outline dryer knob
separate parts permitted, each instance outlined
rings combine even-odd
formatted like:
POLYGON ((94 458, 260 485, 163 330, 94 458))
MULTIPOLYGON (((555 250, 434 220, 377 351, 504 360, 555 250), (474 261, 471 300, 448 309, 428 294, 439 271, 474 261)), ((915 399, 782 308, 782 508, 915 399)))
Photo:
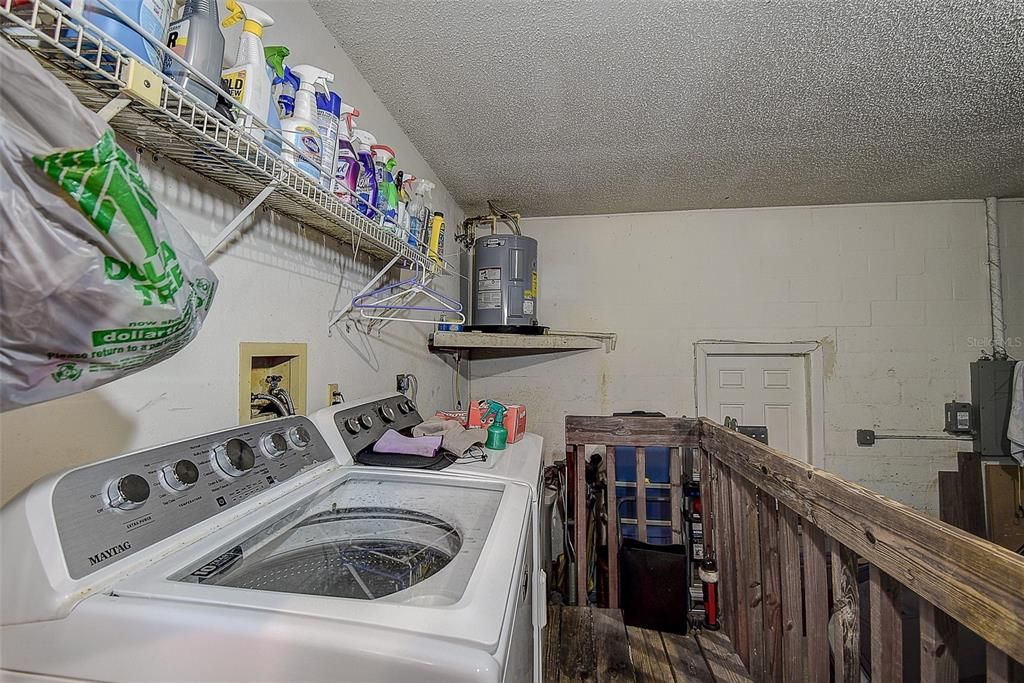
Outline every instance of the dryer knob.
POLYGON ((241 477, 255 466, 255 454, 252 448, 242 439, 234 438, 215 448, 213 456, 216 467, 229 477, 241 477))
POLYGON ((346 429, 349 433, 354 435, 358 433, 360 429, 359 421, 354 417, 351 417, 346 420, 344 424, 346 429))
POLYGON ((370 429, 374 424, 373 419, 370 414, 364 414, 359 417, 359 422, 362 427, 366 429, 370 429))
POLYGON ((392 422, 395 420, 396 416, 395 412, 393 408, 387 405, 381 405, 378 412, 382 419, 386 422, 392 422))
POLYGON ((299 425, 288 430, 288 439, 298 448, 305 448, 311 443, 312 439, 310 432, 306 427, 299 425))
POLYGON ((263 436, 260 440, 260 448, 267 457, 272 458, 279 456, 286 452, 288 448, 288 443, 284 436, 280 433, 271 433, 263 436))
POLYGON ((175 491, 183 491, 192 487, 199 480, 199 468, 190 460, 182 459, 162 467, 161 474, 162 478, 167 487, 175 491))
POLYGON ((150 485, 144 477, 136 474, 129 474, 121 477, 110 484, 107 490, 107 498, 110 506, 117 509, 126 510, 137 508, 147 501, 150 494, 150 485))

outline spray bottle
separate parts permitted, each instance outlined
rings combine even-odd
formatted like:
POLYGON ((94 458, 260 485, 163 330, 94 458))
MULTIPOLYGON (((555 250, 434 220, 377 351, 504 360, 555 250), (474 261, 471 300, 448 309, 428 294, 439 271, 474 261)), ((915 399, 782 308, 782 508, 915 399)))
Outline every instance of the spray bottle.
POLYGON ((343 204, 354 204, 360 172, 360 166, 356 150, 352 140, 353 122, 355 118, 359 116, 359 111, 350 105, 342 103, 341 119, 339 127, 337 151, 334 174, 334 183, 332 190, 343 204))
POLYGON ((394 170, 397 163, 394 152, 388 145, 371 145, 378 189, 378 198, 377 207, 382 217, 384 228, 393 233, 397 233, 397 214, 398 202, 397 189, 395 185, 394 170))
MULTIPOLYGON (((166 44, 169 49, 213 83, 220 83, 224 50, 224 37, 220 29, 218 3, 214 0, 186 0, 183 7, 181 17, 169 24, 166 44)), ((217 93, 191 77, 187 70, 169 57, 164 57, 163 72, 208 106, 214 108, 217 102, 217 93)))
POLYGON ((283 158, 318 182, 321 174, 323 145, 316 120, 315 87, 319 84, 325 91, 334 78, 333 74, 314 66, 305 64, 293 67, 292 72, 299 80, 299 87, 296 93, 293 115, 281 121, 285 140, 301 151, 301 155, 292 148, 286 147, 283 151, 283 158))
MULTIPOLYGON (((282 134, 279 110, 273 97, 269 100, 266 118, 270 131, 265 135, 264 146, 274 153, 280 155, 282 148, 282 134)), ((272 80, 272 84, 285 77, 285 67, 282 61, 291 53, 286 46, 269 46, 264 49, 268 73, 268 77, 272 80)))
MULTIPOLYGON (((230 14, 221 24, 226 28, 244 19, 243 30, 239 40, 239 45, 234 66, 223 70, 222 76, 229 94, 250 111, 257 115, 265 115, 269 107, 271 82, 267 75, 266 61, 262 41, 263 29, 274 24, 273 18, 261 10, 251 5, 233 0, 227 0, 226 6, 230 14)), ((264 134, 260 123, 254 120, 247 112, 243 118, 245 126, 252 137, 258 141, 262 142, 264 134)))
POLYGON ((424 234, 425 228, 430 222, 433 183, 425 179, 415 179, 411 185, 410 192, 411 196, 408 208, 409 220, 409 227, 407 239, 409 246, 418 251, 424 240, 424 234))
POLYGON ((324 93, 316 93, 317 125, 322 141, 321 175, 320 184, 326 191, 331 191, 334 184, 342 103, 341 97, 333 91, 328 91, 324 93))
POLYGON ((272 102, 276 106, 280 120, 291 116, 294 110, 294 106, 295 94, 298 90, 299 82, 298 78, 294 75, 289 67, 286 64, 283 68, 283 73, 275 77, 272 82, 272 102))
POLYGON ((376 209, 378 201, 378 190, 377 179, 371 149, 376 143, 376 137, 367 131, 359 129, 353 129, 352 133, 353 139, 356 143, 356 150, 360 168, 360 173, 357 184, 357 210, 364 215, 373 220, 379 220, 376 209))
POLYGON ((493 400, 486 400, 488 408, 483 419, 486 419, 490 415, 494 414, 494 420, 487 430, 487 438, 485 444, 486 448, 492 450, 505 450, 507 443, 507 430, 504 425, 506 410, 505 406, 493 400))

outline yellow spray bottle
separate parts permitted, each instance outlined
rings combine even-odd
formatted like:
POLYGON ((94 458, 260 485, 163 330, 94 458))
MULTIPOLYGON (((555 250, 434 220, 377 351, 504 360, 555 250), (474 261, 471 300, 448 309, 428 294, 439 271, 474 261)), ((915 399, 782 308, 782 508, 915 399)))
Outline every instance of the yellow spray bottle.
MULTIPOLYGON (((234 66, 223 70, 222 77, 226 89, 231 96, 256 116, 265 117, 269 109, 271 90, 271 81, 268 75, 262 37, 264 28, 273 25, 274 21, 268 14, 249 4, 232 0, 227 0, 226 4, 229 14, 221 23, 225 29, 244 19, 243 28, 234 66)), ((252 114, 246 113, 243 117, 245 127, 251 136, 262 143, 266 121, 254 121, 252 114)))

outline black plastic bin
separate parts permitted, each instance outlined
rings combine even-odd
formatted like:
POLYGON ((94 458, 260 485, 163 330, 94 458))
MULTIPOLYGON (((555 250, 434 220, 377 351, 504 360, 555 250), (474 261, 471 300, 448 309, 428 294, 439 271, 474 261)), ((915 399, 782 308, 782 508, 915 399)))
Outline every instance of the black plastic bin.
MULTIPOLYGON (((686 545, 651 544, 620 536, 619 544, 620 604, 623 611, 624 622, 628 625, 685 635, 688 627, 689 595, 689 564, 686 545)), ((620 510, 623 503, 632 498, 619 500, 620 510)))

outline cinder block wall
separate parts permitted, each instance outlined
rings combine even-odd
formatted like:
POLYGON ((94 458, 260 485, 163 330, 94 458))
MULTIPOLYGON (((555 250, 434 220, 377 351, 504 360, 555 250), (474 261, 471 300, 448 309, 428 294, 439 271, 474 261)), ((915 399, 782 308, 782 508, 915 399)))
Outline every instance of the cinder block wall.
MULTIPOLYGON (((880 441, 874 448, 859 448, 854 441, 856 428, 940 434, 946 400, 969 400, 969 363, 988 347, 990 333, 984 209, 981 201, 943 202, 683 212, 535 219, 524 221, 524 232, 540 240, 541 323, 560 329, 614 331, 620 335, 617 350, 474 360, 471 365, 473 396, 524 402, 530 409, 530 429, 543 435, 549 460, 564 454, 563 418, 567 413, 600 414, 639 408, 669 413, 695 415, 694 342, 703 339, 762 341, 821 340, 825 350, 825 468, 921 510, 936 512, 936 470, 953 467, 958 443, 933 441, 880 441)), ((1000 202, 1010 343, 1020 344, 1024 323, 1024 200, 1000 202)))

